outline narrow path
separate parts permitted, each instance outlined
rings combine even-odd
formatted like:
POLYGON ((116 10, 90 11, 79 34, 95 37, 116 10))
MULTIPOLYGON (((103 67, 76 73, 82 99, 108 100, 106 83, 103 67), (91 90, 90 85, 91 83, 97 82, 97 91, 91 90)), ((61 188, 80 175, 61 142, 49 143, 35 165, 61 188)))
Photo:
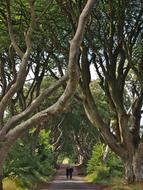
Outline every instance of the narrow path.
POLYGON ((46 183, 41 185, 37 190, 80 190, 110 190, 110 188, 106 186, 102 185, 97 185, 89 184, 85 183, 83 177, 78 175, 76 168, 74 168, 73 176, 72 180, 66 179, 65 170, 66 172, 66 166, 68 165, 61 165, 59 169, 58 168, 57 173, 54 180, 50 183, 46 183))

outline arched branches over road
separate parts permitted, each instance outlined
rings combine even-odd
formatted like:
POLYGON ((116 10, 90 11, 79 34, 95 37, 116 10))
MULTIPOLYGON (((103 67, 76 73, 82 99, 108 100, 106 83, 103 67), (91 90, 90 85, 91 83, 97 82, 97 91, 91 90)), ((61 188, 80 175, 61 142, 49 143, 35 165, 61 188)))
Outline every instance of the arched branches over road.
MULTIPOLYGON (((39 2, 31 0, 17 4, 9 0, 0 2, 0 10, 2 21, 2 33, 6 30, 10 37, 5 36, 9 46, 1 49, 1 83, 0 119, 0 175, 1 185, 0 189, 2 189, 2 169, 5 158, 9 149, 20 136, 24 132, 34 126, 54 115, 65 111, 69 103, 71 98, 75 93, 79 79, 78 63, 80 45, 82 41, 86 24, 95 2, 94 0, 88 0, 79 18, 74 37, 70 42, 70 47, 68 63, 68 72, 61 78, 51 86, 47 86, 39 96, 39 90, 42 78, 45 73, 44 65, 45 65, 49 55, 47 53, 43 54, 43 60, 33 60, 34 54, 38 59, 38 49, 34 53, 34 48, 41 47, 39 43, 41 39, 38 39, 38 30, 46 23, 42 22, 40 26, 40 21, 42 21, 42 17, 48 11, 54 12, 54 9, 48 7, 52 6, 52 1, 48 2, 46 1, 41 5, 39 2), (64 84, 67 80, 67 84, 65 90, 55 103, 42 110, 37 110, 43 100, 47 97, 51 95, 51 93, 64 84), (26 87, 26 79, 28 79, 28 74, 34 66, 33 76, 34 78, 30 86, 29 90, 25 96, 23 89, 26 87), (19 109, 13 110, 17 102, 20 103, 19 109), (13 111, 10 118, 9 109, 11 107, 13 111), (36 94, 33 92, 36 88, 36 94), (44 9, 39 11, 39 8, 44 9), (45 8, 45 4, 46 2, 46 11, 45 8)), ((52 53, 54 60, 56 59, 56 64, 59 64, 57 56, 52 53)), ((46 71, 52 74, 52 70, 47 67, 46 71)), ((44 42, 47 44, 52 44, 51 37, 49 41, 44 42)), ((55 3, 53 8, 57 9, 57 3, 55 3)), ((63 75, 59 65, 58 71, 63 75)), ((44 40, 42 39, 42 45, 44 40)))

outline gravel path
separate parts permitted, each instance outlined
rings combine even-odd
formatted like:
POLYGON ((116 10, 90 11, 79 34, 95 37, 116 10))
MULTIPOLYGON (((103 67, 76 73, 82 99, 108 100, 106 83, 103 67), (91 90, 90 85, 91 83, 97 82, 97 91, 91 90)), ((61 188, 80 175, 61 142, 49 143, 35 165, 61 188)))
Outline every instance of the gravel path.
POLYGON ((66 172, 66 166, 68 165, 61 165, 61 166, 57 171, 56 175, 53 181, 50 183, 41 184, 41 186, 36 190, 80 190, 110 190, 110 188, 106 186, 102 185, 99 185, 87 184, 84 180, 82 176, 79 176, 77 171, 75 167, 74 169, 73 176, 72 180, 68 179, 66 179, 65 170, 66 172))

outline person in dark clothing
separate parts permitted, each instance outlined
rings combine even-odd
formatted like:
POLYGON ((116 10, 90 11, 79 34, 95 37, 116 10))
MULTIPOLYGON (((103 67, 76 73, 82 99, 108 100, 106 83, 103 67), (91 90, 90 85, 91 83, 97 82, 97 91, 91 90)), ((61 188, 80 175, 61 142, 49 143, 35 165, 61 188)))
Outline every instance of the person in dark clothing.
POLYGON ((72 179, 73 169, 74 168, 70 166, 69 170, 69 174, 71 180, 72 179))
POLYGON ((66 176, 68 180, 69 174, 69 168, 70 170, 69 165, 66 169, 66 176))

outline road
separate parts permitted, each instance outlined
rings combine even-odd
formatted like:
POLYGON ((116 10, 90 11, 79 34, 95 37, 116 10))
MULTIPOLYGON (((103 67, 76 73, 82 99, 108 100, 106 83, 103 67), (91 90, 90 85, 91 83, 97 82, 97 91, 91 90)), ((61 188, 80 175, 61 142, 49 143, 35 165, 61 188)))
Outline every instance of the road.
POLYGON ((66 170, 67 165, 61 165, 59 169, 58 169, 55 177, 53 181, 50 183, 41 184, 41 186, 36 190, 80 190, 110 190, 110 188, 106 186, 102 185, 94 184, 96 185, 90 184, 85 182, 83 177, 78 175, 78 172, 76 168, 74 168, 73 176, 72 180, 68 179, 66 179, 66 174, 65 176, 66 170))

